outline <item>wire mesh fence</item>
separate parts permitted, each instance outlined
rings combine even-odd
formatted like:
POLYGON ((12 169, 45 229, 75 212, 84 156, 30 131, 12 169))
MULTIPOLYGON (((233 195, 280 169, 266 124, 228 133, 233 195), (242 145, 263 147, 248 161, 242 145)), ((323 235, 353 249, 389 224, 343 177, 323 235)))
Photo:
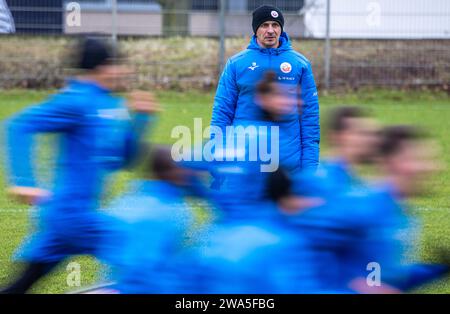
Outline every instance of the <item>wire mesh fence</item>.
POLYGON ((271 4, 281 8, 285 17, 285 30, 291 38, 294 49, 305 55, 311 62, 319 86, 341 87, 378 86, 434 86, 447 89, 450 81, 450 2, 446 0, 431 0, 426 2, 418 0, 205 0, 84 0, 73 1, 52 0, 0 0, 0 83, 1 88, 23 87, 38 88, 50 88, 60 86, 66 74, 63 70, 67 51, 78 34, 94 33, 118 39, 121 49, 130 57, 129 62, 137 71, 136 84, 141 87, 185 89, 190 88, 210 89, 215 87, 224 59, 246 48, 253 33, 251 25, 253 10, 263 4, 271 4))

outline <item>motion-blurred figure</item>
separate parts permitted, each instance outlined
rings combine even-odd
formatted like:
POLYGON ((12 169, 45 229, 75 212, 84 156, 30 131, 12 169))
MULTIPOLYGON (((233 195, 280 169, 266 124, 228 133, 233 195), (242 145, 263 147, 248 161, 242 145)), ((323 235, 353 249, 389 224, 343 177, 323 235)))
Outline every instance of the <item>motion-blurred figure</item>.
POLYGON ((280 141, 285 135, 280 131, 279 124, 283 120, 284 116, 296 108, 297 97, 287 93, 285 88, 278 81, 275 72, 268 71, 256 87, 255 101, 260 108, 261 119, 241 123, 234 131, 227 135, 224 146, 222 151, 215 150, 216 155, 222 154, 228 158, 223 161, 211 164, 212 171, 225 179, 220 190, 212 190, 212 198, 217 202, 217 206, 222 212, 222 219, 243 220, 268 219, 276 214, 271 206, 267 206, 268 198, 266 187, 269 174, 277 169, 281 165, 285 166, 280 159, 280 141))
POLYGON ((179 270, 176 266, 191 229, 195 219, 194 215, 186 200, 186 196, 196 196, 197 173, 172 160, 170 149, 162 147, 152 149, 150 165, 146 167, 144 177, 139 180, 132 181, 129 191, 116 199, 107 210, 107 214, 111 216, 115 222, 112 226, 115 235, 110 237, 103 244, 101 258, 112 267, 113 279, 117 283, 113 286, 121 293, 129 294, 158 293, 173 293, 177 291, 182 292, 184 284, 181 278, 181 271, 185 269, 185 264, 179 270))
POLYGON ((329 157, 322 160, 316 172, 307 172, 293 177, 295 183, 293 187, 293 192, 298 191, 300 195, 306 195, 324 197, 331 197, 344 191, 352 186, 365 184, 364 180, 360 178, 357 172, 357 167, 361 165, 373 163, 377 152, 377 147, 379 139, 379 127, 377 121, 372 118, 365 110, 358 107, 345 106, 334 108, 328 117, 327 124, 327 135, 330 148, 330 152, 329 157))
POLYGON ((320 284, 318 292, 350 292, 348 288, 338 276, 345 276, 343 271, 337 268, 341 266, 337 251, 346 247, 348 241, 352 240, 351 233, 346 233, 347 223, 346 219, 359 219, 355 214, 349 215, 348 210, 357 208, 347 195, 352 191, 365 191, 367 183, 357 175, 355 169, 358 165, 373 161, 376 155, 379 141, 379 128, 375 120, 369 116, 367 112, 358 107, 336 107, 328 116, 326 129, 331 151, 330 157, 321 162, 316 172, 307 172, 285 179, 285 185, 278 184, 278 205, 285 214, 286 222, 296 229, 299 234, 307 239, 308 248, 313 254, 314 266, 311 271, 320 284))
MULTIPOLYGON (((311 271, 313 263, 311 252, 307 247, 304 237, 279 219, 281 215, 278 211, 277 203, 279 197, 277 186, 286 182, 272 179, 275 174, 271 173, 264 181, 267 197, 259 202, 247 203, 244 208, 252 213, 245 215, 245 219, 237 219, 224 215, 215 220, 213 224, 207 225, 197 237, 195 243, 189 248, 185 249, 179 259, 183 263, 178 263, 177 269, 181 279, 185 284, 183 290, 173 291, 177 293, 205 293, 209 294, 222 293, 228 294, 241 293, 249 294, 286 293, 309 293, 318 291, 319 285, 311 271)), ((218 207, 223 206, 223 202, 216 199, 213 194, 211 203, 218 207)), ((232 205, 226 203, 227 209, 234 206, 236 211, 243 208, 236 204, 232 205)))
POLYGON ((307 293, 317 291, 317 285, 314 277, 311 273, 311 261, 310 251, 306 250, 303 238, 292 232, 281 224, 261 221, 247 221, 219 223, 211 226, 196 246, 185 251, 182 259, 184 268, 179 268, 183 273, 183 282, 187 283, 187 289, 176 293, 223 293, 227 294, 242 293, 250 294, 285 293, 307 293))
POLYGON ((414 221, 408 214, 403 203, 404 198, 416 195, 424 178, 432 172, 437 162, 428 142, 423 139, 414 127, 390 127, 385 130, 378 140, 380 150, 378 171, 383 170, 386 183, 382 185, 362 184, 348 185, 347 176, 341 177, 342 184, 347 184, 347 189, 336 189, 335 195, 323 194, 324 204, 300 211, 288 217, 291 222, 306 239, 314 260, 312 272, 320 285, 319 292, 350 293, 396 293, 408 290, 443 275, 449 268, 444 265, 435 265, 413 264, 407 260, 411 242, 414 232, 414 221))
POLYGON ((76 58, 76 66, 82 72, 80 76, 69 81, 67 86, 57 94, 42 104, 27 109, 10 120, 7 127, 7 149, 9 156, 9 194, 29 204, 39 205, 38 220, 35 232, 25 241, 19 255, 20 260, 27 262, 25 270, 19 278, 2 292, 7 293, 24 293, 40 278, 49 272, 59 263, 69 256, 77 254, 96 254, 99 245, 107 235, 109 226, 108 222, 96 212, 106 179, 109 174, 130 164, 138 154, 141 140, 152 113, 157 110, 157 105, 150 94, 143 92, 134 92, 127 107, 123 98, 115 96, 111 93, 123 85, 123 80, 130 73, 124 65, 114 63, 111 47, 101 40, 87 38, 80 43, 76 58), (55 183, 51 192, 39 188, 34 180, 32 161, 34 154, 32 149, 33 136, 38 133, 58 133, 60 142, 58 149, 59 154, 55 174, 55 183))
MULTIPOLYGON (((420 230, 417 220, 412 216, 405 201, 422 193, 430 176, 440 168, 436 144, 426 137, 418 127, 400 125, 385 128, 382 134, 379 152, 379 168, 383 177, 382 182, 371 188, 365 207, 372 213, 374 221, 369 224, 372 235, 368 240, 365 247, 360 250, 366 253, 365 258, 379 264, 381 268, 381 282, 401 291, 407 291, 433 280, 441 277, 450 270, 448 256, 448 252, 442 251, 442 265, 434 264, 412 263, 411 259, 416 258, 411 253, 419 240, 420 230)), ((352 287, 362 292, 370 292, 363 279, 352 281, 352 287)))

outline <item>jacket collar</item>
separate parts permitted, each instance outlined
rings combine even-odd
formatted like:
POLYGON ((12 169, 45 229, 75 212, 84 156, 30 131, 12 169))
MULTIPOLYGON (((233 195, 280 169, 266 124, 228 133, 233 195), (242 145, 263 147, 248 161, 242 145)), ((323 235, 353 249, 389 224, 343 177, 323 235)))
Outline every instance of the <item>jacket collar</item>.
POLYGON ((68 84, 68 87, 75 90, 79 90, 81 89, 86 90, 90 92, 105 93, 111 93, 111 91, 110 90, 106 88, 101 86, 95 82, 93 81, 83 80, 76 78, 71 78, 67 80, 68 84))
POLYGON ((285 51, 292 50, 292 47, 291 42, 287 34, 288 33, 283 32, 280 37, 279 42, 280 44, 278 48, 263 48, 258 44, 257 40, 256 35, 253 35, 251 40, 247 48, 250 49, 259 51, 266 54, 280 54, 280 53, 285 51))

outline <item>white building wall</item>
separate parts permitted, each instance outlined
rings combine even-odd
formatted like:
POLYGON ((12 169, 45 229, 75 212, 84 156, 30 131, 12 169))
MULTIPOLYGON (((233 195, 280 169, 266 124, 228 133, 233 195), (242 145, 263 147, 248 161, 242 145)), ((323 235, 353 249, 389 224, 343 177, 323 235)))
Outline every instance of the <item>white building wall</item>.
MULTIPOLYGON (((399 39, 410 38, 450 38, 450 0, 331 0, 331 11, 330 34, 331 38, 381 38, 390 39, 395 38, 399 39)), ((326 20, 326 0, 307 0, 309 8, 305 11, 305 27, 308 36, 321 38, 325 36, 326 20)))

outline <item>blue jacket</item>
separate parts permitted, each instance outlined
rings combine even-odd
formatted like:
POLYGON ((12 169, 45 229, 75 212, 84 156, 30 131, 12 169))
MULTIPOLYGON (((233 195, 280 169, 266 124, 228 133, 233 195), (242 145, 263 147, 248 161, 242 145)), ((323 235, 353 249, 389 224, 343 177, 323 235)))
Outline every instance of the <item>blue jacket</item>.
POLYGON ((133 120, 124 104, 123 99, 112 95, 109 91, 93 83, 73 80, 60 92, 42 104, 29 108, 12 118, 7 124, 7 140, 9 180, 11 185, 33 187, 37 186, 33 170, 33 136, 38 133, 59 133, 58 158, 55 171, 55 180, 51 199, 41 203, 41 209, 39 213, 39 230, 27 243, 22 256, 35 260, 39 258, 47 260, 64 258, 67 254, 92 253, 104 224, 95 212, 108 174, 128 164, 138 152, 138 144, 147 124, 148 115, 136 114, 133 120))
POLYGON ((227 160, 215 162, 210 165, 217 174, 224 177, 221 189, 217 191, 212 189, 209 197, 222 212, 222 219, 240 220, 273 219, 278 216, 277 211, 269 203, 267 192, 268 179, 273 168, 278 167, 278 155, 274 153, 275 149, 271 146, 278 144, 278 134, 273 134, 271 122, 267 121, 256 121, 253 123, 243 123, 240 125, 247 129, 247 133, 237 134, 231 134, 227 138, 227 142, 234 141, 236 145, 232 148, 226 146, 226 151, 227 157, 233 156, 235 160, 227 160), (260 159, 255 158, 255 152, 251 149, 264 147, 263 141, 266 145, 266 149, 261 154, 268 152, 272 154, 260 159))
MULTIPOLYGON (((325 197, 326 203, 319 207, 309 209, 289 218, 290 222, 307 241, 311 256, 315 262, 312 272, 321 284, 320 292, 351 292, 349 284, 354 278, 366 278, 370 272, 368 264, 376 261, 381 267, 381 283, 386 283, 399 289, 406 290, 442 276, 448 269, 441 265, 412 264, 407 261, 414 234, 415 221, 405 213, 405 209, 401 206, 393 188, 389 186, 373 187, 362 184, 350 184, 351 177, 343 171, 335 171, 333 175, 322 181, 326 186, 335 187, 335 196, 327 191, 319 195, 325 197), (338 182, 342 183, 343 187, 338 187, 338 182), (325 182, 331 179, 331 183, 325 182)), ((338 170, 335 165, 330 170, 338 170)))
POLYGON ((349 189, 358 186, 362 187, 366 185, 366 183, 354 173, 350 165, 344 160, 340 158, 329 159, 321 161, 316 171, 306 171, 293 176, 293 188, 292 192, 296 195, 314 197, 320 197, 328 199, 343 193, 349 189))
POLYGON ((238 125, 245 121, 260 120, 262 115, 260 108, 254 102, 255 85, 267 70, 274 70, 278 75, 278 80, 287 87, 288 92, 296 97, 300 87, 302 104, 301 114, 295 107, 291 114, 287 114, 279 124, 280 128, 280 147, 281 163, 290 170, 295 171, 301 169, 314 168, 318 165, 320 136, 318 95, 310 63, 303 55, 294 51, 286 33, 281 34, 279 48, 264 49, 259 46, 254 35, 246 50, 230 58, 226 65, 219 82, 213 108, 211 125, 223 128, 229 125, 238 125))
POLYGON ((220 189, 206 187, 205 182, 191 182, 191 189, 197 190, 192 193, 208 200, 221 220, 245 220, 249 221, 273 219, 280 215, 269 201, 267 188, 269 175, 279 167, 279 151, 273 148, 278 144, 279 133, 277 129, 268 121, 261 120, 252 122, 240 124, 241 130, 226 135, 225 144, 221 147, 215 145, 211 160, 193 161, 184 161, 179 165, 198 171, 206 171, 214 174, 216 178, 220 178, 220 189))
POLYGON ((391 273, 392 259, 399 256, 398 248, 392 245, 390 230, 396 226, 387 227, 388 219, 384 220, 388 211, 381 207, 376 208, 370 203, 375 199, 367 193, 360 190, 354 193, 340 193, 327 200, 326 204, 319 207, 306 210, 294 216, 289 217, 290 222, 298 229, 298 233, 306 239, 314 262, 311 272, 321 284, 320 293, 327 293, 331 292, 346 293, 351 292, 349 284, 353 279, 360 277, 364 278, 370 273, 365 269, 370 262, 376 262, 381 265, 383 272, 383 281, 387 273, 391 273))
POLYGON ((178 255, 194 221, 194 216, 184 200, 185 196, 190 193, 170 183, 158 180, 138 180, 133 182, 129 191, 115 200, 107 210, 109 216, 117 220, 113 225, 111 235, 102 244, 102 250, 100 256, 113 270, 113 278, 117 283, 117 289, 123 293, 165 293, 174 291, 181 283, 177 278, 175 267, 178 255))
POLYGON ((33 187, 37 186, 33 170, 33 135, 40 133, 59 133, 59 153, 57 164, 56 180, 53 192, 53 201, 66 201, 74 204, 77 200, 90 202, 88 208, 92 208, 92 202, 99 196, 105 176, 114 170, 119 169, 131 161, 137 152, 138 143, 148 121, 148 115, 136 114, 133 121, 124 103, 124 99, 111 95, 109 91, 93 83, 72 80, 66 88, 42 104, 28 108, 11 119, 7 125, 7 136, 9 175, 10 185, 33 187))
POLYGON ((248 223, 238 222, 222 223, 214 225, 204 231, 204 234, 199 237, 199 242, 190 250, 186 250, 182 260, 184 265, 177 268, 182 282, 186 284, 181 291, 172 291, 172 293, 200 293, 215 294, 220 293, 231 294, 249 293, 253 294, 266 293, 307 293, 317 291, 317 284, 310 272, 311 268, 311 261, 301 236, 292 233, 284 226, 276 223, 259 221, 248 223))

